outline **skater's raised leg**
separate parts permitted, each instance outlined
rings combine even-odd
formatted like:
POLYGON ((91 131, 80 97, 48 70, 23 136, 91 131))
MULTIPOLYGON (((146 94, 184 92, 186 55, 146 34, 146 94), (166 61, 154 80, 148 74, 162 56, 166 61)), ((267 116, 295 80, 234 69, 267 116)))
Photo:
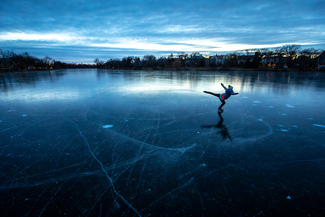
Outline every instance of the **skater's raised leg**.
POLYGON ((220 94, 216 94, 208 91, 204 91, 204 93, 210 94, 216 96, 216 97, 220 97, 220 94))

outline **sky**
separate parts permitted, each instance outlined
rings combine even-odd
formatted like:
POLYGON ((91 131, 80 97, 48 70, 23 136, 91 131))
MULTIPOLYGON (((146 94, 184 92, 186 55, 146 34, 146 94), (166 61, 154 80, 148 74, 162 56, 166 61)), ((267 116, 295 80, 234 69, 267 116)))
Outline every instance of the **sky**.
POLYGON ((239 50, 266 48, 273 48, 289 44, 298 44, 305 48, 325 49, 325 0, 274 0, 270 1, 252 0, 221 0, 197 0, 193 1, 173 0, 156 1, 152 0, 107 0, 103 1, 93 0, 57 0, 53 1, 43 0, 1 0, 0 5, 0 47, 2 51, 12 50, 16 53, 27 52, 33 56, 41 58, 48 56, 58 61, 81 63, 93 63, 94 59, 98 58, 103 61, 130 56, 142 57, 146 55, 165 56, 171 54, 199 52, 205 55, 211 55, 228 53, 239 50))

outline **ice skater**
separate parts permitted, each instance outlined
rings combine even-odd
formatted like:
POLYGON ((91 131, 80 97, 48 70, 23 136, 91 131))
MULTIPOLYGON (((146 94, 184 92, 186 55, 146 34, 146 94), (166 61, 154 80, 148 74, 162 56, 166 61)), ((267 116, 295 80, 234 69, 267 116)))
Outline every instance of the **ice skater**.
POLYGON ((211 92, 205 91, 203 92, 206 93, 207 93, 215 96, 219 98, 222 104, 219 106, 218 111, 222 112, 223 111, 222 107, 226 104, 225 100, 229 98, 232 95, 236 95, 240 93, 234 93, 233 91, 233 87, 230 85, 229 84, 227 89, 223 84, 222 82, 221 85, 225 90, 225 93, 221 94, 216 94, 211 92))

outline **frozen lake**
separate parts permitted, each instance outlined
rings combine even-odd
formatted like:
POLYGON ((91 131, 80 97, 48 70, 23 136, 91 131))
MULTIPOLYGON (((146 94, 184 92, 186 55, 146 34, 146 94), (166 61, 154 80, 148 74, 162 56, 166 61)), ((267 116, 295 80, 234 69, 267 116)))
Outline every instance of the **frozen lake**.
POLYGON ((285 72, 198 72, 164 71, 111 71, 91 69, 60 71, 0 74, 0 216, 255 216, 324 216, 325 210, 325 74, 285 72), (218 113, 220 99, 202 92, 206 90, 221 94, 225 91, 219 83, 231 84, 239 95, 231 96, 226 102, 223 113, 218 113))

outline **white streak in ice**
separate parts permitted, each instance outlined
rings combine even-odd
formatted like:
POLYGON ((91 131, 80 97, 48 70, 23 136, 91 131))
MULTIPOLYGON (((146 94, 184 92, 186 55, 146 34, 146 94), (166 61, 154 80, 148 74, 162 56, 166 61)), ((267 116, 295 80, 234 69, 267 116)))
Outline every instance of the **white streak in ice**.
POLYGON ((102 126, 102 128, 110 128, 114 126, 112 125, 106 125, 102 126))
POLYGON ((325 126, 324 125, 314 124, 312 125, 319 127, 324 127, 325 129, 325 126))
POLYGON ((288 104, 284 104, 287 106, 285 107, 294 108, 296 107, 288 104))

